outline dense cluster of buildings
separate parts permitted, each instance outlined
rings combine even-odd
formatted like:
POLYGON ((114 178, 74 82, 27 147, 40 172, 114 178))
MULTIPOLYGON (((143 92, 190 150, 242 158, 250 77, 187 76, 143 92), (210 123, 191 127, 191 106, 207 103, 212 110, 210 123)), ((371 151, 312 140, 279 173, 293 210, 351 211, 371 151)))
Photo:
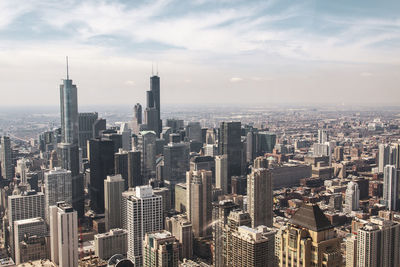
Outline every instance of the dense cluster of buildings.
POLYGON ((145 109, 138 103, 134 106, 132 120, 116 124, 110 124, 96 112, 78 113, 77 87, 67 75, 60 88, 61 128, 50 129, 28 144, 29 152, 19 153, 19 143, 6 135, 0 137, 0 201, 1 229, 0 266, 21 266, 26 262, 64 267, 87 266, 116 266, 120 263, 138 267, 169 267, 182 266, 249 267, 273 266, 336 267, 343 266, 394 267, 400 265, 400 120, 390 114, 385 114, 381 119, 371 118, 372 114, 328 115, 311 119, 301 113, 284 115, 275 120, 269 117, 252 122, 225 119, 212 127, 203 122, 161 117, 160 78, 154 74, 150 79, 150 90, 146 92, 147 101, 145 109))

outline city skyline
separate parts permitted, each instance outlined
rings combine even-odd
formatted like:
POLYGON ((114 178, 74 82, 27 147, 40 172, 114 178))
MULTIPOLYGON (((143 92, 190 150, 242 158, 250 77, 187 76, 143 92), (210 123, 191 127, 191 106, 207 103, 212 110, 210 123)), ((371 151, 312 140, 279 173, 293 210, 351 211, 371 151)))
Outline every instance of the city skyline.
POLYGON ((345 2, 325 3, 314 1, 304 1, 295 4, 284 1, 223 1, 213 2, 205 0, 182 3, 171 0, 163 0, 130 4, 120 1, 63 1, 53 2, 37 0, 21 4, 6 0, 1 2, 0 21, 1 56, 4 69, 1 74, 0 87, 8 89, 0 100, 1 105, 8 105, 17 99, 20 105, 41 105, 54 102, 57 97, 57 79, 65 76, 64 56, 69 55, 71 63, 70 75, 79 86, 80 105, 145 103, 144 91, 149 88, 147 77, 158 70, 164 90, 160 93, 164 103, 237 103, 239 98, 241 103, 301 103, 352 103, 352 98, 359 103, 387 103, 400 96, 397 85, 400 80, 398 71, 399 15, 400 4, 394 1, 385 1, 385 5, 371 1, 364 1, 363 5, 345 2), (66 7, 70 12, 70 16, 62 16, 66 7), (32 80, 35 80, 35 90, 32 90, 32 80))

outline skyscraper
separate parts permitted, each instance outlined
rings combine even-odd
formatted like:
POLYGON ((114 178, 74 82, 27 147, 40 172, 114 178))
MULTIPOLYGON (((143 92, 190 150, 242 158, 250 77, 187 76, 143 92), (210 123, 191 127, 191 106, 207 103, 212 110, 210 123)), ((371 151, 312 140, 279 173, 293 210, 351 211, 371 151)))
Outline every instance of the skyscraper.
POLYGON ((14 176, 14 168, 12 162, 12 155, 10 139, 8 136, 2 136, 1 139, 1 149, 0 153, 1 169, 1 174, 3 177, 3 179, 12 179, 14 176))
POLYGON ((122 123, 119 131, 119 135, 120 133, 122 137, 122 149, 126 151, 128 151, 132 150, 132 137, 131 128, 130 130, 127 123, 122 123))
POLYGON ((328 134, 327 130, 321 129, 319 129, 318 132, 318 142, 319 144, 323 144, 327 142, 328 142, 328 134))
POLYGON ((133 118, 131 124, 131 128, 134 134, 138 134, 140 130, 140 126, 142 123, 142 107, 139 102, 134 106, 133 113, 133 118))
POLYGON ((107 178, 104 182, 104 189, 105 211, 105 217, 106 231, 116 228, 121 228, 122 225, 121 220, 121 201, 122 193, 124 190, 124 181, 119 173, 118 175, 111 176, 107 176, 107 178))
POLYGON ((141 152, 139 151, 129 151, 128 154, 128 187, 132 188, 138 186, 139 186, 144 184, 142 180, 142 173, 141 152))
POLYGON ((200 122, 189 122, 187 126, 186 127, 186 137, 193 141, 202 142, 202 131, 201 127, 200 122))
POLYGON ((216 188, 220 188, 222 190, 222 194, 228 194, 228 168, 227 155, 221 155, 215 157, 215 176, 216 188))
POLYGON ((50 207, 50 226, 51 260, 60 267, 74 267, 78 266, 78 227, 77 212, 73 210, 72 206, 63 202, 58 202, 57 205, 50 207))
POLYGON ((58 202, 63 201, 67 203, 72 204, 72 186, 71 171, 67 170, 58 167, 53 170, 46 172, 44 176, 46 190, 45 191, 46 218, 47 222, 50 220, 49 207, 54 205, 58 202))
POLYGON ((138 136, 138 143, 136 151, 141 151, 142 171, 143 183, 146 184, 149 178, 155 177, 156 163, 156 133, 153 131, 141 131, 138 136))
POLYGON ((58 147, 61 158, 61 167, 71 171, 72 185, 72 204, 75 210, 77 210, 79 217, 83 216, 84 207, 83 177, 80 173, 79 158, 79 133, 78 110, 77 88, 69 78, 68 67, 68 57, 67 59, 67 77, 63 80, 63 84, 60 85, 60 102, 61 124, 61 142, 58 147))
POLYGON ((252 219, 252 228, 262 225, 270 227, 272 226, 273 214, 273 202, 272 179, 272 175, 269 170, 264 168, 258 169, 253 169, 251 173, 247 177, 247 187, 248 205, 247 209, 252 219))
POLYGON ((400 241, 400 224, 395 222, 386 220, 376 217, 372 217, 370 222, 358 229, 357 234, 357 255, 356 253, 357 266, 380 267, 394 267, 400 265, 400 249, 399 245, 400 241))
POLYGON ((169 218, 166 218, 165 223, 165 229, 171 233, 176 237, 178 241, 181 245, 179 254, 180 260, 187 259, 191 259, 193 255, 193 238, 192 225, 191 223, 184 214, 180 214, 169 218))
POLYGON ((318 205, 314 204, 303 204, 293 216, 286 227, 281 232, 279 238, 281 242, 279 257, 280 261, 279 266, 321 266, 332 267, 341 266, 342 262, 342 257, 340 249, 341 243, 341 238, 338 238, 334 229, 318 205))
POLYGON ((231 176, 240 176, 242 169, 241 165, 242 161, 242 154, 241 131, 241 122, 221 122, 220 126, 218 143, 219 147, 219 154, 222 155, 227 154, 228 170, 228 179, 227 184, 229 194, 231 191, 231 176))
POLYGON ((106 119, 104 119, 100 118, 96 120, 93 125, 93 138, 97 138, 101 136, 101 132, 105 130, 106 130, 106 119))
POLYGON ((39 192, 31 191, 27 191, 29 192, 24 192, 19 195, 12 195, 8 197, 8 219, 10 230, 10 244, 12 257, 14 258, 14 250, 15 246, 14 237, 14 222, 20 220, 40 217, 45 220, 45 197, 43 193, 39 192))
POLYGON ((135 266, 142 267, 143 265, 143 240, 146 233, 162 230, 163 226, 162 205, 162 197, 154 195, 151 186, 139 186, 135 188, 135 194, 128 197, 126 210, 128 237, 128 258, 134 262, 135 266))
POLYGON ((89 152, 90 174, 90 185, 89 189, 90 195, 90 205, 93 210, 98 213, 104 213, 104 181, 108 175, 112 175, 114 172, 114 145, 113 141, 107 140, 97 139, 93 139, 89 141, 89 152))
POLYGON ((379 145, 378 162, 378 171, 381 173, 383 173, 384 169, 385 166, 389 164, 390 154, 390 146, 387 144, 381 144, 379 145))
POLYGON ((345 211, 349 213, 351 213, 352 211, 356 211, 360 208, 359 207, 360 192, 358 184, 355 182, 350 182, 347 186, 347 188, 345 194, 345 211))
POLYGON ((164 147, 164 177, 163 175, 164 180, 168 180, 175 184, 181 182, 185 181, 186 173, 189 169, 189 147, 187 143, 170 143, 164 147))
POLYGON ((396 169, 394 165, 386 165, 384 168, 384 175, 383 194, 383 198, 386 206, 388 210, 395 211, 399 210, 399 194, 400 190, 399 185, 399 178, 400 171, 396 169))
POLYGON ((121 175, 123 180, 124 180, 124 187, 126 191, 128 188, 128 163, 128 152, 121 149, 118 150, 120 151, 114 154, 114 174, 119 174, 121 175))
POLYGON ((143 246, 144 250, 143 261, 145 267, 178 267, 179 255, 179 244, 175 237, 169 232, 164 230, 162 230, 146 233, 143 246))
POLYGON ((157 72, 157 75, 153 75, 150 79, 150 91, 151 91, 153 96, 154 106, 155 107, 157 111, 158 125, 158 129, 157 136, 159 136, 162 128, 162 122, 160 114, 161 109, 160 108, 160 78, 157 72))
POLYGON ((207 237, 211 236, 212 206, 211 202, 212 200, 212 171, 198 170, 200 171, 188 171, 186 175, 187 193, 187 208, 188 218, 192 223, 194 235, 196 238, 201 237, 207 237))
POLYGON ((98 113, 96 112, 89 112, 85 113, 80 113, 78 114, 79 120, 79 146, 82 150, 82 156, 83 158, 87 158, 87 141, 93 138, 94 138, 93 133, 93 128, 94 124, 98 118, 98 113))

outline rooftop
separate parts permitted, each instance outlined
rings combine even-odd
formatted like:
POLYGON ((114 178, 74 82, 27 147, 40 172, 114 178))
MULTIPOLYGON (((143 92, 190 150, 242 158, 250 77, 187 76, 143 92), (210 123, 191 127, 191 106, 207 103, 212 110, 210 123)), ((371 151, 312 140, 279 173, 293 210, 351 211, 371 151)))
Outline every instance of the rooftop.
POLYGON ((322 211, 317 204, 304 203, 293 216, 290 221, 291 224, 298 225, 316 232, 322 231, 333 228, 333 227, 322 211))

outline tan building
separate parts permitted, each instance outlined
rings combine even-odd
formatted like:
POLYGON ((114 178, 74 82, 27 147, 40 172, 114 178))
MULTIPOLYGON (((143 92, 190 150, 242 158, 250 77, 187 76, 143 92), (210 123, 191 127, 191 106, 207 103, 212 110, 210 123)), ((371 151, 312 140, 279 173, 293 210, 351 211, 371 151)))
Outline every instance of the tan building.
POLYGON ((212 171, 198 170, 200 171, 187 171, 187 210, 188 218, 192 223, 193 231, 195 237, 207 237, 211 236, 212 206, 212 171))
POLYGON ((299 209, 293 216, 289 222, 286 228, 282 230, 280 238, 281 242, 280 251, 280 267, 296 266, 301 267, 337 267, 342 266, 342 257, 340 249, 340 238, 338 238, 334 229, 318 205, 305 203, 299 209))
POLYGON ((270 227, 272 226, 273 218, 272 212, 273 206, 272 179, 271 173, 268 169, 262 168, 257 169, 253 169, 251 174, 248 175, 247 180, 247 186, 248 204, 247 209, 252 219, 252 226, 253 228, 257 226, 262 225, 270 227))
POLYGON ((36 260, 49 259, 50 245, 49 237, 45 236, 27 236, 24 240, 19 243, 19 257, 20 263, 23 263, 32 261, 36 260))
POLYGON ((175 202, 175 210, 178 212, 182 213, 187 212, 187 188, 186 183, 179 183, 175 185, 175 196, 174 194, 175 202))
POLYGON ((275 235, 276 231, 264 226, 259 226, 255 228, 251 228, 246 226, 240 226, 237 231, 232 232, 232 263, 231 267, 274 267, 274 263, 275 235))
POLYGON ((171 233, 162 229, 161 231, 152 232, 145 235, 143 246, 143 267, 178 267, 179 255, 179 243, 171 233))
POLYGON ((179 256, 180 260, 187 259, 191 259, 193 255, 193 238, 192 225, 185 215, 180 214, 166 219, 165 224, 165 229, 175 236, 180 244, 180 251, 179 256))
POLYGON ((95 235, 94 237, 95 255, 101 259, 105 260, 111 257, 116 254, 120 254, 125 256, 127 255, 128 245, 127 236, 128 238, 128 231, 124 229, 112 229, 108 232, 104 233, 95 235))

